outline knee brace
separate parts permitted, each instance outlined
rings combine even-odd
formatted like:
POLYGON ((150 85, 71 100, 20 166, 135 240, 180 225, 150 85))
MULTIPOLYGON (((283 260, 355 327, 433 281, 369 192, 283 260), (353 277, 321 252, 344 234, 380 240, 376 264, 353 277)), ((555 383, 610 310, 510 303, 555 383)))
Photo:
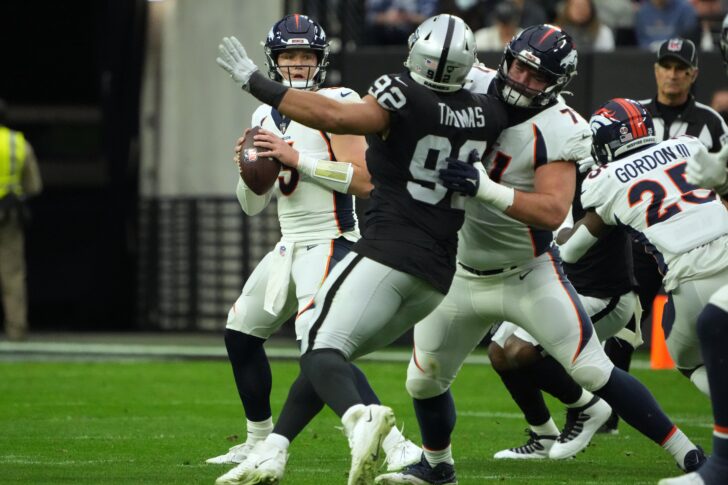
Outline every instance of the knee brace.
POLYGON ((677 368, 682 374, 690 379, 690 380, 696 387, 699 390, 704 394, 709 397, 710 395, 710 391, 708 382, 707 371, 704 365, 701 365, 694 368, 689 369, 681 368, 677 368))
POLYGON ((410 362, 407 373, 406 388, 410 396, 416 399, 428 399, 442 394, 450 388, 450 382, 438 376, 436 370, 438 366, 432 365, 425 367, 421 367, 412 359, 410 362), (428 368, 428 372, 423 371, 428 368))
POLYGON ((576 365, 572 368, 570 373, 572 377, 580 386, 589 391, 594 391, 599 389, 605 385, 608 380, 611 371, 606 371, 604 367, 590 363, 586 363, 576 365))
POLYGON ((410 396, 416 399, 428 399, 443 394, 450 387, 432 378, 428 378, 425 376, 418 378, 414 378, 408 377, 406 384, 406 388, 410 396))

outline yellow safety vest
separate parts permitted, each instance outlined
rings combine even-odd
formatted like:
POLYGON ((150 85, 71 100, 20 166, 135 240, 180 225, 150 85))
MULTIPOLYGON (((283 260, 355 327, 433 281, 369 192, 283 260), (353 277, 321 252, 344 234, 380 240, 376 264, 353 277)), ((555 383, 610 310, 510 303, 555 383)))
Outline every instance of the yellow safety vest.
POLYGON ((21 178, 26 158, 26 140, 21 132, 11 130, 5 126, 0 126, 0 200, 9 194, 13 193, 19 196, 23 193, 21 178))

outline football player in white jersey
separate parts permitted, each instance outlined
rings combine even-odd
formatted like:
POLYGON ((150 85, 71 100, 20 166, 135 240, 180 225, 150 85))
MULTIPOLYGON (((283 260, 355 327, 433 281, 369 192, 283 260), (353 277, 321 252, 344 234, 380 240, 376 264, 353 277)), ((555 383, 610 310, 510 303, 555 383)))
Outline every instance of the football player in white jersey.
POLYGON ((633 100, 617 98, 608 102, 593 114, 590 122, 594 135, 593 144, 594 156, 601 165, 590 172, 584 183, 581 198, 584 207, 593 209, 575 227, 574 233, 566 244, 570 253, 574 247, 577 254, 612 224, 627 226, 657 260, 664 275, 664 286, 668 296, 667 316, 662 320, 666 331, 668 348, 679 370, 690 378, 701 391, 708 394, 708 386, 695 332, 695 319, 707 300, 728 278, 728 213, 715 193, 688 183, 685 174, 687 160, 705 152, 705 148, 698 139, 685 135, 656 144, 650 115, 642 105, 633 100))
MULTIPOLYGON (((271 106, 263 104, 254 112, 250 126, 263 126, 254 144, 264 150, 258 155, 275 157, 285 165, 273 189, 262 195, 257 195, 239 178, 237 196, 245 213, 250 216, 262 212, 275 193, 282 238, 257 266, 246 282, 241 294, 229 312, 225 335, 225 341, 237 388, 247 419, 247 439, 224 454, 206 461, 213 464, 235 464, 243 462, 257 442, 262 441, 273 431, 290 440, 324 407, 306 381, 297 381, 291 391, 290 406, 295 406, 294 418, 273 425, 270 406, 271 374, 263 343, 286 321, 312 304, 313 295, 329 272, 359 238, 353 195, 367 198, 372 187, 364 159, 367 144, 362 136, 333 134, 309 128, 284 116, 271 106)), ((314 90, 343 104, 361 102, 358 94, 347 88, 319 88, 325 77, 329 48, 324 31, 318 23, 304 15, 289 15, 274 24, 265 42, 265 51, 269 78, 297 89, 314 90)), ((419 458, 418 447, 404 439, 394 427, 388 442, 392 459, 405 460, 391 465, 399 468, 419 458)), ((362 373, 352 365, 359 389, 368 404, 379 402, 362 373)), ((296 336, 299 341, 305 332, 296 318, 296 336)), ((239 164, 243 138, 239 138, 236 148, 236 160, 239 164)))
MULTIPOLYGON (((697 472, 678 477, 661 480, 658 485, 722 485, 728 475, 728 285, 723 287, 711 296, 708 304, 699 315, 696 328, 709 383, 714 419, 712 454, 705 463, 697 472)), ((688 182, 703 187, 714 189, 724 197, 728 194, 728 175, 726 171, 726 164, 728 157, 728 147, 724 147, 718 156, 701 152, 698 157, 688 158, 686 171, 688 182)), ((721 53, 728 73, 728 14, 723 20, 720 42, 721 53)))
MULTIPOLYGON (((424 21, 409 38, 409 54, 402 72, 378 77, 360 104, 339 104, 316 94, 285 88, 264 78, 236 39, 224 38, 217 61, 243 89, 305 125, 338 133, 368 134, 367 166, 374 184, 363 236, 331 273, 315 296, 313 307, 301 316, 309 321, 308 334, 303 340, 301 363, 302 377, 309 380, 322 400, 340 417, 352 451, 348 485, 371 485, 378 467, 380 444, 394 423, 393 409, 379 405, 364 405, 348 362, 391 343, 437 306, 449 289, 456 267, 457 233, 463 222, 462 199, 445 187, 438 177, 438 169, 474 151, 485 153, 508 122, 502 101, 494 97, 474 94, 463 88, 467 74, 475 62, 475 43, 473 33, 461 18, 441 14, 424 21)), ((282 477, 288 442, 273 443, 266 439, 266 445, 256 448, 257 459, 241 463, 238 477, 245 476, 246 483, 273 483, 282 477)), ((500 194, 508 204, 508 191, 500 194)))
POLYGON ((509 110, 510 127, 503 132, 487 159, 487 173, 479 163, 452 162, 440 174, 446 186, 469 196, 458 248, 458 267, 451 290, 435 311, 415 326, 415 347, 408 371, 407 388, 414 400, 426 459, 401 471, 380 476, 376 481, 383 484, 449 484, 453 462, 449 440, 456 420, 450 387, 465 359, 495 323, 507 319, 526 329, 582 386, 605 400, 630 424, 666 449, 683 469, 693 470, 704 458, 701 451, 665 416, 647 389, 630 375, 614 368, 599 343, 588 316, 560 266, 558 251, 551 245, 552 233, 564 221, 574 195, 576 162, 588 154, 589 125, 557 97, 576 72, 577 54, 569 34, 549 24, 529 27, 515 37, 506 48, 494 83, 490 85, 513 109, 509 110))
MULTIPOLYGON (((529 426, 527 443, 496 452, 495 459, 561 459, 573 456, 587 447, 592 437, 611 416, 611 406, 577 384, 554 358, 543 354, 540 344, 523 329, 510 322, 505 322, 497 328, 488 349, 490 363, 525 416, 529 426), (567 406, 565 425, 560 435, 540 391, 546 391, 567 406), (552 451, 554 443, 558 443, 556 450, 552 451)), ((600 342, 627 328, 637 338, 641 338, 638 325, 640 313, 639 300, 634 290, 636 286, 631 263, 631 244, 627 232, 621 228, 614 228, 577 261, 570 261, 565 253, 561 253, 564 272, 578 293, 580 301, 590 317, 600 342)), ((584 212, 577 194, 570 215, 557 233, 568 232, 576 219, 583 217, 584 212)), ((578 194, 585 175, 580 173, 577 182, 578 194)))

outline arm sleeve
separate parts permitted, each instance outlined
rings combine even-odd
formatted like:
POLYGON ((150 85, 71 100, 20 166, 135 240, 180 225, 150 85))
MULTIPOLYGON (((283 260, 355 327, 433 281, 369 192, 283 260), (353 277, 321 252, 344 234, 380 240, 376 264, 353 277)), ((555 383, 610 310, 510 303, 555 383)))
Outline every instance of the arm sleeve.
POLYGON ((241 178, 239 178, 236 190, 236 194, 241 207, 245 214, 252 216, 259 213, 269 204, 272 197, 272 190, 263 195, 257 195, 249 188, 245 184, 241 178))

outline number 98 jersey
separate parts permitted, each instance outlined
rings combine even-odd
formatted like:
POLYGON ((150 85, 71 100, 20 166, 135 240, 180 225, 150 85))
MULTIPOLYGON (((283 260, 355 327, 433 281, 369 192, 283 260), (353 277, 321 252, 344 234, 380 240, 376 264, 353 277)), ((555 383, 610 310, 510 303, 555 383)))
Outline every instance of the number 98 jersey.
POLYGON ((709 243, 728 233, 728 213, 713 191, 690 185, 685 178, 686 159, 694 155, 702 145, 698 139, 688 136, 681 136, 655 145, 591 171, 583 183, 581 201, 584 209, 593 208, 605 223, 612 225, 624 225, 646 248, 656 259, 665 278, 663 283, 667 292, 675 288, 680 279, 699 273, 704 276, 728 266, 728 254, 724 251, 698 254, 692 250, 709 243))
POLYGON ((417 83, 406 73, 380 76, 368 91, 391 116, 387 133, 367 136, 368 148, 366 155, 367 166, 374 186, 361 240, 354 247, 355 251, 390 267, 423 278, 445 294, 448 290, 455 270, 455 255, 457 248, 457 233, 463 222, 462 204, 457 204, 461 197, 456 197, 441 184, 438 171, 446 167, 446 158, 455 157, 465 161, 469 152, 475 149, 482 156, 506 125, 507 116, 501 102, 494 97, 474 94, 464 89, 449 93, 436 92, 417 83))

